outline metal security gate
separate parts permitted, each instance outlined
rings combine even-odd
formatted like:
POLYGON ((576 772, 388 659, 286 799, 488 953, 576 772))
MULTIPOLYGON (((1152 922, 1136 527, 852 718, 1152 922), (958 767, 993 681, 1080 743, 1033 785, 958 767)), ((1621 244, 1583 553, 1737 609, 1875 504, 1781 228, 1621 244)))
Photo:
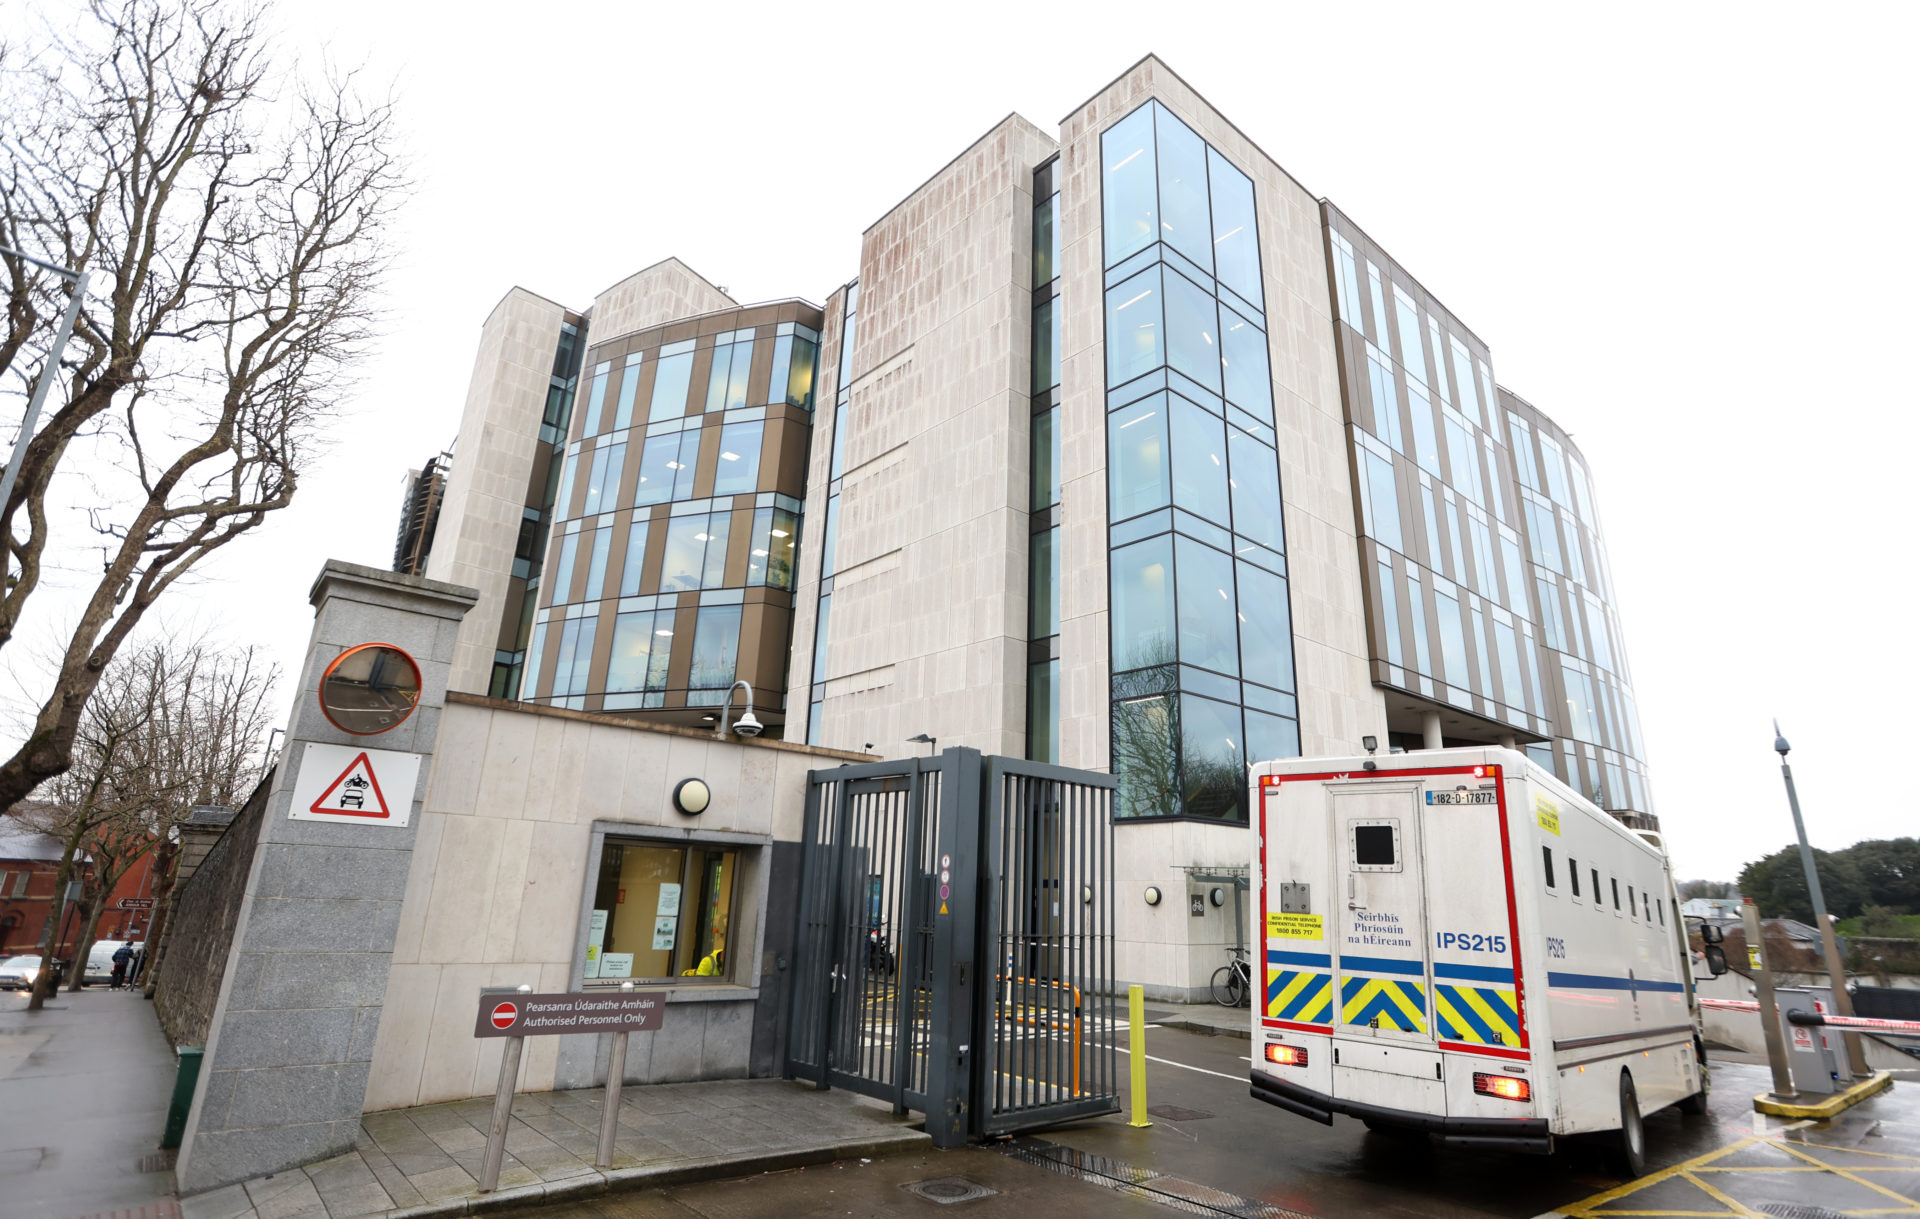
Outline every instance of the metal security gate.
POLYGON ((998 757, 987 759, 981 962, 996 969, 992 985, 980 988, 976 1020, 982 1047, 974 1089, 979 1134, 999 1134, 1117 1110, 1116 1042, 1110 1005, 1114 974, 1112 802, 1115 784, 1111 776, 998 757))
POLYGON ((925 1113, 937 1146, 1117 1109, 1115 1054, 1103 1000, 1112 989, 1111 778, 949 748, 940 756, 811 772, 806 806, 787 1073, 822 1087, 841 1086, 925 1113))

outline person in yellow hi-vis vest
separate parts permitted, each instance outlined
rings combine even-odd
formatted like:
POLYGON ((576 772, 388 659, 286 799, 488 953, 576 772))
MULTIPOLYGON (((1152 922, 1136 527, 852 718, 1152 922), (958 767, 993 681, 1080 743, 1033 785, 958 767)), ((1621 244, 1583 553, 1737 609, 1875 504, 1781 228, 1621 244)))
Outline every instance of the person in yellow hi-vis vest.
POLYGON ((714 929, 712 950, 700 959, 696 967, 683 971, 682 976, 696 976, 709 977, 722 975, 724 969, 725 935, 726 928, 724 922, 714 929))

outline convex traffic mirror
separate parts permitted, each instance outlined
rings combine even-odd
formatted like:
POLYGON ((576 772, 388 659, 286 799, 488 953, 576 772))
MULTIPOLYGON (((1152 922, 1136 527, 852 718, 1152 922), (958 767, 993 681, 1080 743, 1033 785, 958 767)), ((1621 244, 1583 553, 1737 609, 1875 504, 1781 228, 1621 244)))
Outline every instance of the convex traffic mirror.
POLYGON ((322 711, 334 726, 352 735, 373 735, 393 729, 410 717, 419 700, 422 683, 420 671, 411 656, 395 646, 370 642, 347 649, 329 665, 321 681, 319 693, 322 711))

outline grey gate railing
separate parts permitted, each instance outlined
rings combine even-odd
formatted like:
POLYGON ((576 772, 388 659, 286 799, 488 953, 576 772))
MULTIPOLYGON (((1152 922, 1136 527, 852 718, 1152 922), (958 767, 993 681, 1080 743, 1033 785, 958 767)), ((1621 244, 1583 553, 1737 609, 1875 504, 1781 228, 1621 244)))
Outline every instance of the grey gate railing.
POLYGON ((1113 977, 1111 778, 950 748, 939 756, 811 772, 805 812, 787 1073, 823 1087, 843 1086, 925 1114, 937 1146, 1117 1109, 1115 1054, 1105 1015, 1113 977))

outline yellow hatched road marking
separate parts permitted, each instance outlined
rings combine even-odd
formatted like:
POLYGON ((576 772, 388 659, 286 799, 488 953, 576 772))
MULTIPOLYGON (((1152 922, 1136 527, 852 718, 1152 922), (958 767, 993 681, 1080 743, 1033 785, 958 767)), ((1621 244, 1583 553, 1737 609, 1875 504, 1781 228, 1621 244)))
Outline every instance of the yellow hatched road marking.
POLYGON ((1920 1202, 1857 1175, 1904 1170, 1920 1164, 1920 1157, 1811 1144, 1801 1147, 1779 1138, 1755 1135, 1560 1208, 1558 1213, 1572 1219, 1610 1219, 1635 1216, 1685 1216, 1689 1217, 1762 1216, 1713 1185, 1707 1174, 1762 1173, 1830 1173, 1904 1205, 1897 1207, 1848 1210, 1847 1215, 1920 1215, 1920 1202), (1674 1178, 1685 1180, 1728 1209, 1723 1211, 1619 1209, 1609 1204, 1674 1178), (1751 1165, 1717 1166, 1713 1162, 1754 1145, 1768 1145, 1806 1162, 1802 1165, 1751 1165), (1876 1166, 1851 1164, 1841 1167, 1809 1153, 1821 1150, 1879 1158, 1893 1162, 1876 1166))

